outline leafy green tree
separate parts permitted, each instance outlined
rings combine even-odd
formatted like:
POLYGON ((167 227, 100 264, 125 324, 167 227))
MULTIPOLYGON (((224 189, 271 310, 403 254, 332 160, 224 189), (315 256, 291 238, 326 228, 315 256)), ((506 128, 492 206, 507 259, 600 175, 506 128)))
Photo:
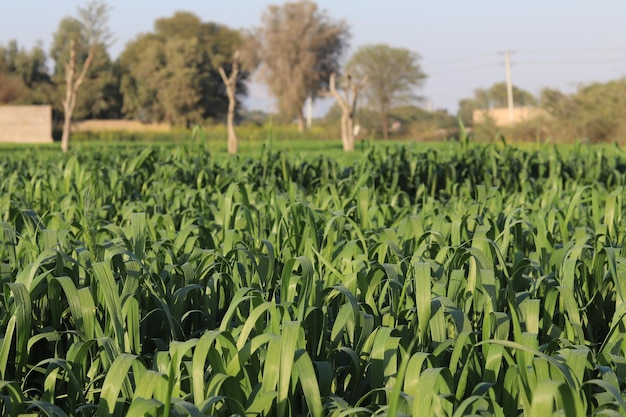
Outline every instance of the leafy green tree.
POLYGON ((445 129, 456 128, 458 127, 458 123, 455 117, 451 115, 445 110, 440 110, 428 111, 414 105, 404 105, 402 106, 394 107, 390 113, 394 120, 399 121, 404 124, 416 124, 428 122, 437 128, 445 129))
POLYGON ((466 98, 460 100, 458 104, 457 118, 462 122, 464 126, 473 126, 473 112, 479 108, 479 107, 475 99, 466 98))
MULTIPOLYGON (((501 83, 496 83, 490 87, 487 93, 488 104, 490 108, 507 107, 508 103, 507 87, 505 82, 499 82, 501 83)), ((515 106, 531 106, 536 104, 536 100, 532 94, 525 90, 521 89, 516 86, 512 86, 513 100, 515 106)))
POLYGON ((409 104, 419 99, 415 94, 415 89, 421 87, 426 77, 419 63, 420 56, 416 53, 405 48, 397 48, 382 44, 364 46, 358 49, 350 59, 345 68, 358 80, 367 77, 368 82, 364 92, 368 105, 377 112, 384 139, 389 139, 389 114, 392 107, 404 104, 409 104))
POLYGON ((39 42, 30 52, 19 48, 16 40, 11 40, 7 46, 0 45, 0 103, 38 104, 51 102, 51 81, 46 63, 47 59, 45 52, 39 42))
POLYGON ((540 102, 542 107, 551 117, 549 124, 550 133, 553 138, 560 141, 569 141, 585 138, 593 142, 602 142, 622 140, 626 132, 626 78, 603 83, 595 83, 580 86, 574 94, 565 94, 557 90, 546 88, 540 92, 540 102))
POLYGON ((567 95, 556 89, 545 87, 540 92, 539 101, 542 108, 551 114, 556 117, 561 117, 565 116, 573 110, 573 106, 569 105, 571 101, 567 95))
MULTIPOLYGON (((219 24, 202 22, 195 14, 187 12, 177 12, 172 17, 155 20, 154 32, 141 35, 127 45, 119 60, 122 73, 121 90, 123 97, 123 112, 126 118, 136 118, 147 121, 166 121, 180 125, 188 126, 209 118, 220 119, 226 115, 228 107, 228 99, 227 92, 218 70, 220 64, 224 64, 223 59, 217 63, 216 57, 232 56, 242 43, 240 32, 219 24)), ((249 74, 243 72, 237 79, 237 97, 246 95, 245 80, 249 74)))
POLYGON ((144 121, 164 121, 164 112, 158 100, 158 78, 154 75, 161 70, 164 65, 163 48, 162 43, 152 34, 145 34, 127 44, 118 61, 122 74, 120 89, 123 97, 123 103, 122 112, 126 118, 137 119, 144 121))
MULTIPOLYGON (((459 101, 459 107, 457 117, 467 126, 473 125, 473 114, 475 110, 487 110, 497 108, 508 107, 508 102, 507 87, 505 82, 494 83, 489 89, 480 88, 474 89, 474 98, 466 98, 459 101)), ((529 92, 514 85, 512 87, 514 103, 515 106, 533 106, 537 104, 535 97, 529 92)))
POLYGON ((24 104, 24 101, 28 95, 28 89, 20 77, 16 76, 16 75, 0 72, 0 104, 24 104))
POLYGON ((261 26, 252 31, 257 44, 256 50, 258 59, 261 63, 260 72, 261 77, 277 100, 279 113, 287 120, 297 120, 300 132, 304 129, 303 107, 307 97, 315 99, 328 90, 330 75, 339 70, 339 61, 347 45, 349 34, 346 22, 333 20, 325 11, 321 11, 315 2, 303 0, 295 2, 288 2, 281 5, 270 5, 263 15, 261 26))
POLYGON ((202 120, 202 112, 199 105, 201 100, 200 87, 200 73, 199 69, 200 59, 200 53, 197 39, 175 37, 167 40, 163 46, 163 59, 167 64, 154 75, 159 82, 154 86, 158 88, 157 97, 163 108, 164 118, 174 124, 188 127, 202 120))

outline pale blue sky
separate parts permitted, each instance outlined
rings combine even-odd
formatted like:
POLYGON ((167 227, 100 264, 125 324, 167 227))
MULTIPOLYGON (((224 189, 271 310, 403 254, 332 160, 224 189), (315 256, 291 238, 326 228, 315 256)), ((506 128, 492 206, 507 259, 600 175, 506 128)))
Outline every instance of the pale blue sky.
MULTIPOLYGON (((321 0, 317 3, 335 19, 345 19, 351 27, 351 52, 361 45, 380 42, 412 49, 422 56, 421 64, 429 77, 419 94, 427 97, 434 107, 456 112, 458 99, 472 96, 474 88, 485 87, 505 79, 504 58, 498 52, 512 50, 512 76, 514 84, 535 94, 543 87, 554 87, 566 92, 574 91, 577 84, 615 79, 626 75, 626 0, 527 0, 523 1, 489 0, 443 0, 437 1, 381 0, 341 1, 321 0)), ((177 10, 193 11, 205 21, 215 21, 236 28, 247 28, 259 24, 261 15, 269 2, 248 0, 231 1, 193 0, 140 2, 135 1, 108 0, 112 6, 111 25, 117 40, 110 52, 115 58, 129 40, 142 32, 150 31, 156 18, 170 16, 177 10)), ((40 39, 48 50, 52 35, 62 17, 76 14, 76 8, 84 1, 72 0, 28 0, 4 1, 0 14, 0 44, 16 38, 20 45, 30 48, 40 39)), ((271 102, 263 88, 252 88, 248 107, 269 106, 271 102)), ((318 113, 326 106, 318 105, 318 113)))

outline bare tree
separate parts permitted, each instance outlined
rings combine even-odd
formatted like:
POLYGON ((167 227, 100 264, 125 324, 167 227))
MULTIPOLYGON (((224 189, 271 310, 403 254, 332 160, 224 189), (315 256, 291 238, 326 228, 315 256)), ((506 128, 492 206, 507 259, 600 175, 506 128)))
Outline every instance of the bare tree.
POLYGON ((108 27, 109 13, 109 7, 106 2, 99 0, 92 0, 84 7, 79 7, 79 20, 81 28, 80 39, 69 39, 69 58, 65 66, 66 93, 63 100, 64 118, 62 140, 62 151, 66 153, 69 149, 70 132, 72 116, 75 108, 77 94, 93 62, 98 49, 106 47, 112 36, 108 27), (77 58, 77 41, 83 42, 87 48, 87 55, 81 65, 77 58))
POLYGON ((239 50, 234 55, 231 70, 229 75, 225 74, 224 65, 220 65, 218 69, 226 88, 228 99, 227 128, 228 130, 228 152, 232 154, 237 153, 238 142, 234 128, 234 121, 236 105, 236 94, 237 78, 239 74, 239 50))
POLYGON ((304 130, 303 105, 309 95, 314 99, 327 87, 327 82, 331 73, 337 71, 340 58, 347 44, 349 34, 347 26, 344 21, 333 21, 326 12, 319 10, 316 2, 305 0, 295 2, 288 2, 282 5, 270 5, 262 18, 263 25, 255 31, 254 36, 257 42, 257 53, 262 65, 260 74, 277 100, 279 113, 288 120, 297 119, 299 129, 304 130))
POLYGON ((233 55, 217 53, 212 59, 212 66, 217 69, 225 86, 228 99, 227 126, 228 132, 228 152, 232 154, 237 153, 238 141, 234 128, 237 103, 237 94, 245 93, 246 87, 241 83, 259 66, 259 56, 257 52, 258 42, 249 32, 241 32, 233 33, 231 40, 231 44, 235 49, 233 55))
POLYGON ((347 74, 345 78, 344 88, 344 94, 343 98, 336 88, 336 74, 332 73, 329 80, 329 92, 336 100, 342 112, 341 121, 341 132, 343 147, 344 151, 354 151, 355 140, 354 129, 354 120, 357 104, 358 94, 365 86, 367 82, 367 76, 360 83, 355 83, 352 78, 351 74, 347 74))

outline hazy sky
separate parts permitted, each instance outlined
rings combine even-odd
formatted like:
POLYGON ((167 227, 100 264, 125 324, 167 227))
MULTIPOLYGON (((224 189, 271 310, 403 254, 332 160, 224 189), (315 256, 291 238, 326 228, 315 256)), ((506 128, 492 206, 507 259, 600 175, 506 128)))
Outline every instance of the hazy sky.
MULTIPOLYGON (((351 29, 351 47, 346 59, 355 49, 364 44, 381 43, 412 49, 422 56, 421 65, 429 77, 419 93, 427 98, 434 108, 445 108, 455 113, 459 99, 473 96, 474 89, 505 80, 504 58, 501 51, 511 50, 513 83, 535 94, 543 87, 554 87, 566 92, 574 91, 578 84, 615 79, 626 75, 626 0, 526 0, 522 1, 468 0, 363 0, 359 1, 321 0, 317 3, 335 19, 346 19, 351 29)), ((247 28, 259 24, 261 15, 269 2, 248 0, 216 1, 185 0, 171 1, 156 0, 149 2, 109 0, 113 8, 111 12, 111 27, 117 38, 110 52, 115 58, 128 41, 140 33, 150 31, 156 18, 170 16, 177 10, 193 11, 205 21, 214 21, 236 28, 247 28)), ((20 46, 31 47, 40 39, 47 50, 59 22, 64 16, 76 14, 77 6, 85 2, 77 0, 28 0, 12 1, 4 0, 0 17, 0 44, 16 38, 20 46)), ((247 107, 261 107, 271 102, 263 88, 252 88, 247 107)), ((318 106, 317 114, 326 106, 318 106)))

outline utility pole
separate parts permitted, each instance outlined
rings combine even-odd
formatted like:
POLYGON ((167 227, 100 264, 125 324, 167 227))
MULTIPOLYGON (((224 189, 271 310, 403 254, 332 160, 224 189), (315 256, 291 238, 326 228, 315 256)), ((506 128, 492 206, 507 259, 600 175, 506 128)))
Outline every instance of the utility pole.
POLYGON ((510 54, 509 50, 504 52, 505 58, 506 77, 507 87, 507 95, 509 115, 509 123, 512 124, 514 123, 514 106, 512 85, 511 74, 511 69, 510 54))

